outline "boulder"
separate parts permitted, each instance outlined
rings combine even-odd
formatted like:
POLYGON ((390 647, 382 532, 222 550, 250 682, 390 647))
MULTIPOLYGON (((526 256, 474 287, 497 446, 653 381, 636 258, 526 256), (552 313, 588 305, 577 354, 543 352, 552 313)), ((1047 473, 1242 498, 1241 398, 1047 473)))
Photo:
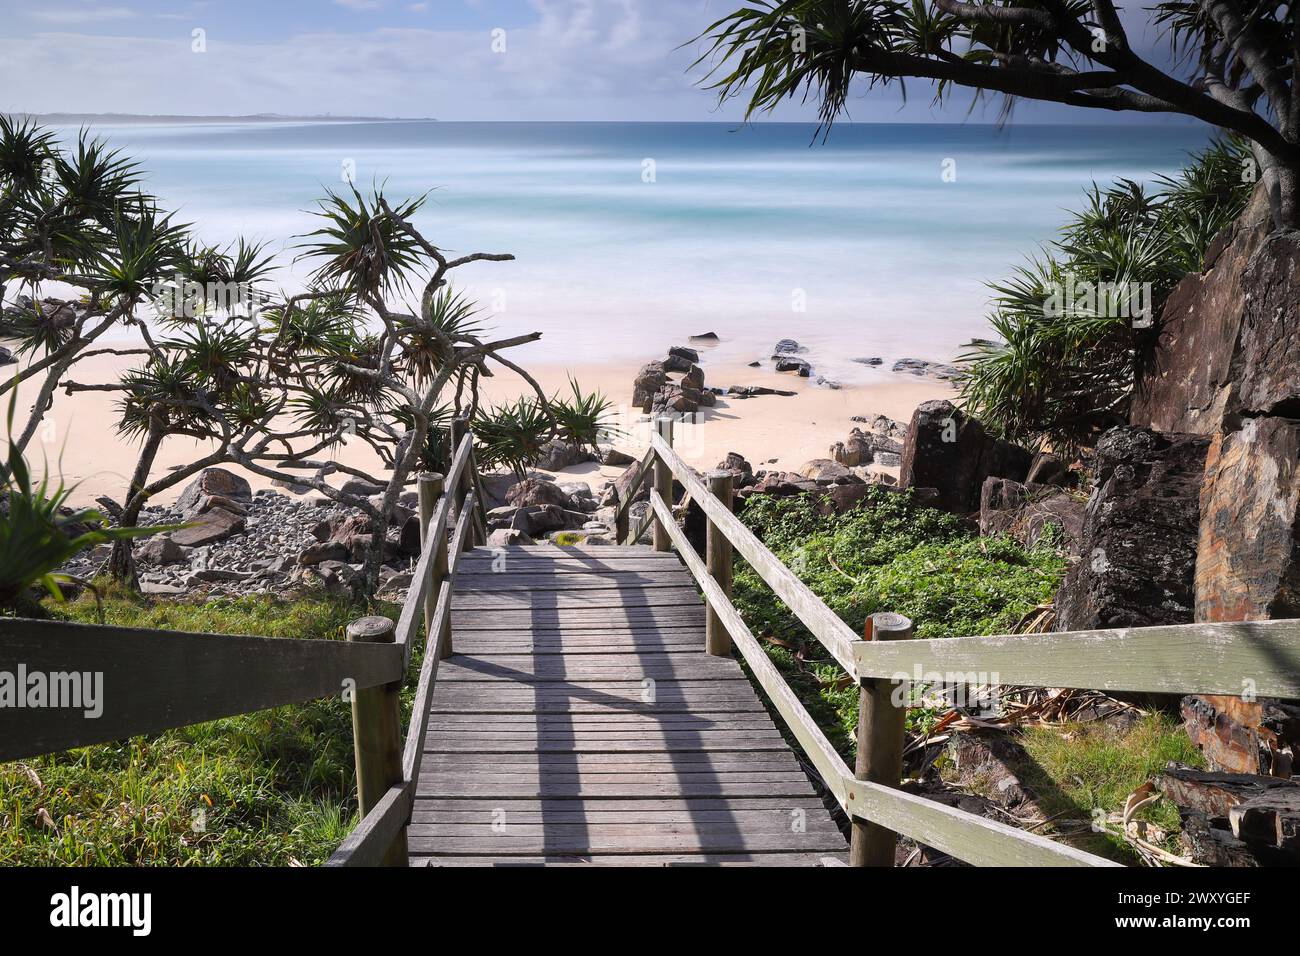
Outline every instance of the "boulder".
POLYGON ((670 412, 680 414, 688 414, 698 411, 702 394, 696 390, 683 388, 677 385, 670 384, 665 386, 655 393, 650 410, 657 413, 662 412, 670 412))
POLYGON ((345 561, 351 553, 351 547, 345 542, 331 540, 309 545, 300 552, 297 559, 299 565, 316 565, 326 561, 345 561))
POLYGON ((804 378, 810 377, 812 373, 812 366, 806 360, 788 355, 774 356, 774 367, 777 372, 793 372, 804 378))
POLYGON ((899 487, 932 488, 938 492, 938 507, 958 513, 969 513, 978 510, 983 481, 990 476, 1024 481, 1032 458, 1029 452, 1008 442, 988 436, 979 421, 966 415, 945 399, 921 403, 915 411, 908 428, 900 462, 899 487))
POLYGON ((753 479, 753 469, 749 462, 741 455, 735 452, 729 452, 725 458, 717 464, 717 470, 723 470, 731 472, 738 483, 743 483, 747 479, 753 479))
POLYGON ((421 553, 422 549, 421 535, 422 529, 419 515, 410 515, 402 525, 398 538, 397 545, 399 553, 407 557, 416 557, 421 553))
POLYGON ((692 335, 688 338, 692 341, 696 341, 708 343, 715 343, 719 341, 719 336, 714 332, 709 332, 692 335))
POLYGON ((218 542, 244 530, 245 516, 217 507, 202 513, 191 526, 172 533, 171 540, 177 545, 184 547, 197 547, 218 542))
POLYGON ((1068 463, 1062 458, 1049 452, 1039 452, 1034 456, 1025 479, 1025 484, 1051 485, 1068 486, 1076 483, 1074 473, 1070 471, 1068 463))
POLYGON ((687 372, 694 364, 695 360, 674 353, 670 351, 667 357, 660 363, 663 371, 667 373, 680 373, 687 372))
POLYGON ((1294 344, 1300 292, 1294 233, 1271 237, 1272 226, 1265 191, 1258 187, 1244 213, 1215 239, 1205 257, 1205 272, 1185 275, 1166 300, 1160 319, 1160 339, 1153 372, 1148 374, 1132 399, 1131 422, 1165 432, 1213 435, 1221 429, 1227 416, 1247 410, 1269 414, 1284 397, 1295 398, 1300 387, 1294 344))
POLYGON ((340 489, 342 494, 353 497, 367 499, 375 495, 382 495, 386 489, 381 485, 359 479, 352 479, 345 482, 340 489))
POLYGON ((772 395, 786 397, 797 396, 797 392, 772 388, 764 386, 730 386, 724 391, 727 396, 745 399, 752 397, 766 395, 772 395))
POLYGON ((774 346, 772 354, 774 358, 783 355, 791 355, 806 351, 796 340, 788 339, 782 339, 774 346))
POLYGON ((186 551, 170 537, 165 535, 153 535, 145 540, 134 554, 141 562, 160 565, 180 562, 186 560, 186 551))
POLYGON ((703 371, 698 365, 692 364, 685 370, 685 373, 680 381, 680 385, 684 388, 692 388, 698 390, 704 390, 705 384, 705 379, 703 371))
POLYGON ((1208 440, 1197 435, 1162 435, 1147 429, 1126 426, 1110 430, 1099 440, 1093 460, 1094 489, 1085 512, 1080 545, 1081 560, 1068 573, 1057 598, 1057 631, 1188 623, 1193 620, 1194 594, 1193 588, 1200 509, 1199 494, 1208 440))
POLYGON ((594 457, 589 450, 577 444, 558 440, 553 440, 545 444, 541 450, 541 456, 536 465, 538 468, 549 471, 559 471, 576 464, 594 460, 594 457))
POLYGON ((1238 430, 1216 436, 1210 443, 1200 495, 1201 518, 1195 580, 1196 620, 1207 622, 1300 617, 1300 421, 1277 417, 1247 418, 1238 430))
POLYGON ((846 467, 830 459, 814 459, 804 464, 800 470, 800 475, 804 478, 812 480, 821 485, 827 485, 845 483, 860 483, 861 479, 846 467))
POLYGON ((1027 547, 1034 548, 1049 526, 1054 525, 1061 533, 1061 548, 1070 554, 1078 554, 1082 535, 1086 505, 1080 498, 1056 486, 1016 482, 1011 479, 988 477, 982 485, 980 515, 980 534, 985 535, 1007 534, 1027 547))
POLYGON ((903 358, 894 363, 890 371, 897 373, 904 373, 919 376, 930 376, 947 381, 955 380, 961 376, 960 370, 954 366, 937 362, 912 358, 903 358))
POLYGON ((637 458, 611 446, 602 450, 600 462, 605 465, 622 467, 636 463, 637 458))
POLYGON ((480 485, 483 491, 485 507, 489 510, 505 504, 511 490, 518 482, 517 477, 511 472, 493 472, 480 475, 480 485))
POLYGON ((569 509, 572 505, 570 497, 556 483, 535 478, 528 478, 514 486, 507 496, 507 504, 520 508, 543 505, 552 505, 569 509))
POLYGON ((667 378, 662 363, 652 362, 643 366, 634 380, 633 387, 632 405, 638 407, 644 412, 650 412, 653 401, 657 392, 667 384, 667 378))
POLYGON ((683 359, 691 363, 698 363, 700 359, 700 355, 698 350, 682 346, 674 346, 669 348, 668 353, 669 356, 683 359))
POLYGON ((245 479, 227 470, 220 468, 206 468, 182 491, 176 502, 175 507, 187 521, 218 506, 212 498, 224 505, 236 503, 240 510, 252 500, 251 486, 245 479))
POLYGON ((535 545, 535 541, 529 534, 517 529, 502 528, 493 531, 487 536, 486 547, 491 549, 525 545, 535 545))

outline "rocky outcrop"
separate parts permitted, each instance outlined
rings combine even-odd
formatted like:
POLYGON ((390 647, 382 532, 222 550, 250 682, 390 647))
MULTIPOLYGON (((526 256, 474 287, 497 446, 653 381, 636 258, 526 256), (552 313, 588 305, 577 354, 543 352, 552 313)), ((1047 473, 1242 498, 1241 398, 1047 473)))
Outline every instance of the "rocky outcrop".
POLYGON ((537 462, 535 467, 548 471, 559 471, 577 464, 596 460, 594 455, 587 449, 577 444, 560 440, 552 440, 544 445, 541 450, 541 456, 537 462))
POLYGON ((861 428, 854 427, 845 442, 838 442, 830 447, 830 455, 837 462, 848 467, 863 466, 875 463, 887 467, 900 466, 903 446, 897 439, 888 435, 875 432, 864 432, 861 428))
POLYGON ((662 388, 667 384, 667 376, 661 362, 652 362, 643 366, 636 376, 633 386, 632 405, 639 407, 644 412, 649 413, 656 394, 662 388))
POLYGON ((1200 497, 1201 518, 1195 580, 1197 621, 1226 621, 1300 617, 1300 422, 1274 417, 1244 420, 1239 430, 1215 436, 1210 445, 1200 497))
POLYGON ((979 510, 981 490, 985 479, 991 476, 1023 481, 1031 463, 1031 453, 1008 442, 987 435, 980 421, 966 415, 945 399, 921 403, 915 411, 909 425, 901 457, 899 483, 902 488, 936 488, 938 507, 954 512, 969 513, 979 510))
POLYGON ((175 506, 185 520, 193 520, 214 508, 220 507, 236 513, 244 513, 252 497, 251 487, 247 480, 227 470, 219 468, 206 468, 180 493, 175 506))
POLYGON ((1108 431, 1099 442, 1094 456, 1094 490, 1085 511, 1080 548, 1081 559, 1069 572, 1057 598, 1057 631, 1186 623, 1192 621, 1194 601, 1193 583, 1200 512, 1199 495, 1208 440, 1196 435, 1162 435, 1150 430, 1125 426, 1108 431))
POLYGON ((572 507, 571 497, 555 483, 538 478, 528 478, 516 484, 508 493, 506 500, 508 505, 519 508, 543 505, 554 505, 566 509, 572 507))
POLYGON ((1034 548, 1053 525, 1057 530, 1061 549, 1068 554, 1080 554, 1086 506, 1081 498, 1055 486, 1016 482, 1011 479, 988 477, 982 486, 980 513, 980 534, 985 535, 1007 534, 1027 547, 1034 548))
MULTIPOLYGON (((1253 327, 1251 350, 1257 358, 1271 351, 1264 339, 1282 335, 1296 319, 1295 276, 1278 276, 1272 265, 1251 270, 1252 259, 1272 240, 1267 198, 1260 188, 1243 215, 1214 241, 1205 258, 1205 272, 1188 274, 1168 297, 1161 313, 1159 346, 1154 372, 1146 377, 1132 402, 1131 423, 1170 433, 1213 434, 1219 431, 1226 417, 1246 407, 1265 412, 1268 408, 1250 404, 1269 392, 1267 383, 1279 380, 1275 372, 1246 369, 1243 333, 1253 327), (1264 302, 1274 305, 1285 290, 1292 292, 1290 317, 1274 315, 1260 307, 1264 302), (1280 280, 1261 288, 1260 281, 1280 280)), ((1293 254, 1289 242, 1279 241, 1272 251, 1293 254)), ((1300 377, 1291 378, 1291 389, 1300 388, 1300 377)), ((1286 338, 1274 338, 1279 344, 1288 342, 1286 338)), ((1295 341, 1294 326, 1289 341, 1295 341)))
POLYGON ((896 361, 891 368, 892 372, 910 374, 917 376, 929 376, 946 381, 953 381, 960 377, 960 370, 954 366, 937 362, 912 358, 904 358, 896 361))

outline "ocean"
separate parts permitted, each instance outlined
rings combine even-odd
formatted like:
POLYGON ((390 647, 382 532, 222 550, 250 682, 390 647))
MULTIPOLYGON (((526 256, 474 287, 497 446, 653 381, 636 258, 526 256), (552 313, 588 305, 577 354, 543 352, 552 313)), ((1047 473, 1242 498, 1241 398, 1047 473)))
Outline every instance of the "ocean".
POLYGON ((1001 277, 1052 238, 1089 185, 1125 178, 1146 182, 1177 169, 1208 137, 1196 126, 1115 126, 842 124, 823 143, 811 125, 680 123, 478 123, 414 122, 126 125, 94 127, 97 133, 143 163, 148 188, 208 243, 226 243, 238 235, 269 241, 285 267, 278 279, 286 289, 299 288, 309 267, 295 260, 294 237, 316 228, 312 205, 326 188, 345 189, 349 175, 363 191, 378 182, 392 200, 432 190, 417 224, 431 241, 455 255, 476 251, 514 253, 514 263, 475 263, 456 272, 457 285, 481 303, 486 323, 505 336, 539 329, 543 340, 515 354, 524 362, 581 364, 648 360, 694 333, 716 332, 719 359, 765 358, 778 338, 795 338, 821 374, 849 383, 889 374, 850 361, 856 357, 951 359, 965 340, 984 334, 989 280, 1001 277))

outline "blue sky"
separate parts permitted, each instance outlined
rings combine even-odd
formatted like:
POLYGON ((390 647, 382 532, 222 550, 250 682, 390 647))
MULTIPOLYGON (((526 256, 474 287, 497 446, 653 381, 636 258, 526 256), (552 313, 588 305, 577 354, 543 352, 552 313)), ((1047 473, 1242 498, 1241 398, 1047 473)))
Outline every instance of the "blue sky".
MULTIPOLYGON (((0 0, 0 111, 220 114, 254 113, 425 116, 448 120, 738 120, 739 103, 718 109, 712 97, 693 84, 690 50, 676 49, 740 0, 218 0, 0 0), (195 31, 201 31, 202 51, 195 51, 195 31)), ((967 121, 963 104, 933 110, 926 86, 912 82, 906 107, 895 91, 876 91, 850 103, 852 119, 871 121, 967 121)), ((1027 103, 1017 108, 1016 121, 1151 122, 1152 118, 1027 103)), ((775 119, 813 120, 813 108, 791 102, 775 119)), ((994 108, 971 118, 996 120, 994 108)))

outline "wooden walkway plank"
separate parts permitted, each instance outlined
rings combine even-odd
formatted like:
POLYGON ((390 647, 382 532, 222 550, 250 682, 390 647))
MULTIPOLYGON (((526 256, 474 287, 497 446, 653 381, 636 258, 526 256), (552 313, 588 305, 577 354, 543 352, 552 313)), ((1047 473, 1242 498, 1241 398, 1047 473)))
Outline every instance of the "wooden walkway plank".
POLYGON ((705 610, 693 581, 676 556, 640 547, 566 548, 537 546, 470 550, 463 559, 451 608, 456 653, 442 664, 431 701, 408 836, 412 865, 836 865, 846 858, 846 840, 736 661, 704 653, 705 610))

